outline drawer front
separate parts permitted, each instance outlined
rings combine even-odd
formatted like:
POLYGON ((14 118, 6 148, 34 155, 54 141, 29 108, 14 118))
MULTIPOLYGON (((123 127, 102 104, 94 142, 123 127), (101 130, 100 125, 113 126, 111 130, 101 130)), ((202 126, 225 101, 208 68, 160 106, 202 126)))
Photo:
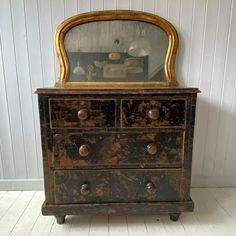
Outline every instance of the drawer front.
POLYGON ((165 127, 185 127, 185 121, 186 99, 173 99, 169 100, 165 99, 151 100, 130 100, 122 100, 122 111, 121 126, 125 128, 125 127, 130 128, 142 128, 165 127))
POLYGON ((89 166, 90 168, 107 167, 138 168, 143 167, 166 166, 177 165, 181 166, 184 158, 184 132, 180 131, 171 132, 163 131, 164 132, 152 133, 121 133, 77 134, 58 134, 53 137, 54 146, 53 155, 53 166, 63 168, 85 168, 89 166))
POLYGON ((141 169, 143 170, 104 170, 100 171, 86 170, 72 170, 68 171, 64 170, 54 172, 54 176, 55 204, 88 203, 111 202, 144 202, 167 201, 177 201, 182 199, 181 192, 182 169, 173 169, 151 170, 141 169))
POLYGON ((115 127, 115 100, 105 100, 101 99, 97 100, 81 100, 76 98, 74 99, 49 99, 50 115, 50 122, 51 128, 56 128, 60 129, 65 128, 98 128, 111 127, 115 127))

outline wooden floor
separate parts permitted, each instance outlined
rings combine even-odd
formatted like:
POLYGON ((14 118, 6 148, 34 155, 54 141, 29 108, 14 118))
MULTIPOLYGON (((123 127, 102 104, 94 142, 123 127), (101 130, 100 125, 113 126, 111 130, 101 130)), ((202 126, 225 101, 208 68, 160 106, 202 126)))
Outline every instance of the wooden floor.
POLYGON ((55 221, 54 217, 50 216, 42 216, 40 212, 41 205, 44 199, 44 195, 42 191, 24 191, 0 192, 0 236, 7 235, 15 235, 19 236, 30 235, 53 235, 57 236, 64 235, 71 236, 73 235, 82 236, 158 236, 170 235, 171 236, 182 236, 186 235, 195 236, 236 236, 236 188, 218 188, 204 189, 196 188, 192 190, 192 197, 195 202, 195 209, 194 213, 184 213, 178 222, 172 222, 167 215, 135 216, 120 217, 110 216, 97 216, 93 217, 87 216, 67 216, 66 223, 62 225, 58 225, 55 221))

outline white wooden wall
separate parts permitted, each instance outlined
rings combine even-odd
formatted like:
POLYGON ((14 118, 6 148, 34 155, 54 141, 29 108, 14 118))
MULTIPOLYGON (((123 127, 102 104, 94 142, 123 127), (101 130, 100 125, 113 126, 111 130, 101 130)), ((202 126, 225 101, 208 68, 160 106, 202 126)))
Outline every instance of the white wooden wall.
POLYGON ((199 87, 202 91, 198 101, 194 147, 193 168, 193 186, 229 186, 236 185, 236 63, 236 0, 102 0, 0 0, 0 151, 0 189, 33 189, 42 187, 42 169, 39 122, 37 101, 37 97, 34 93, 37 87, 53 86, 57 75, 58 67, 53 50, 53 33, 57 25, 64 19, 75 14, 93 10, 112 9, 130 9, 141 10, 154 13, 166 18, 176 26, 180 36, 180 48, 176 66, 178 79, 182 85, 199 87))

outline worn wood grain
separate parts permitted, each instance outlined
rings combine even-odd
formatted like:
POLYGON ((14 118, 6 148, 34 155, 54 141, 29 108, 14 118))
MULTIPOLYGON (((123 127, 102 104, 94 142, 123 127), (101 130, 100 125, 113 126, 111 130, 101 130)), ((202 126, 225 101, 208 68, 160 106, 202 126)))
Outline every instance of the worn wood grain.
POLYGON ((42 215, 52 215, 63 214, 65 213, 69 215, 75 215, 82 214, 80 215, 88 214, 92 214, 90 215, 96 214, 121 215, 145 214, 143 215, 156 214, 166 213, 175 212, 173 213, 180 212, 189 212, 193 211, 194 205, 193 200, 187 201, 158 202, 148 203, 150 202, 122 203, 104 203, 70 204, 43 204, 42 209, 42 215))
POLYGON ((65 168, 69 169, 74 168, 93 168, 104 167, 115 168, 113 167, 122 168, 146 167, 171 166, 181 166, 184 160, 183 156, 184 150, 184 131, 173 131, 171 132, 161 131, 157 133, 148 133, 144 132, 132 133, 116 133, 112 132, 96 133, 87 133, 55 134, 53 137, 53 162, 52 164, 54 168, 65 168), (88 148, 88 155, 83 156, 79 153, 81 149, 85 144, 88 148), (151 144, 154 148, 155 153, 149 153, 148 148, 151 144))
POLYGON ((172 98, 160 100, 155 100, 155 97, 150 100, 144 99, 135 100, 131 99, 127 100, 122 100, 122 127, 142 128, 163 127, 170 127, 168 126, 177 127, 184 127, 185 123, 185 99, 180 100, 176 100, 172 98), (156 112, 155 113, 155 117, 152 117, 152 113, 156 112))
POLYGON ((41 128, 43 155, 46 201, 42 208, 43 214, 61 216, 72 214, 132 214, 143 213, 147 214, 165 212, 174 214, 193 210, 193 203, 190 197, 192 151, 197 89, 179 89, 175 88, 163 89, 124 90, 84 89, 79 90, 57 88, 59 89, 38 89, 41 128), (166 122, 164 126, 148 127, 147 113, 148 108, 158 108, 160 113, 156 112, 150 115, 160 118, 161 122, 166 122), (139 118, 136 126, 122 127, 124 114, 128 117, 135 116, 139 118), (78 117, 78 109, 87 109, 89 116, 82 111, 82 120, 85 116, 90 122, 81 123, 78 117), (136 103, 132 108, 128 107, 129 101, 136 103), (137 112, 138 105, 142 108, 137 112))
POLYGON ((86 170, 76 171, 78 170, 68 171, 55 171, 54 179, 55 189, 55 204, 89 203, 110 202, 142 202, 149 201, 147 202, 164 201, 174 201, 181 200, 183 197, 180 192, 180 187, 183 181, 182 176, 182 169, 172 169, 152 170, 143 169, 141 170, 102 170, 98 171, 86 170), (88 192, 84 193, 81 186, 85 184, 88 186, 88 192), (151 193, 147 188, 148 183, 153 184, 153 190, 151 193))
POLYGON ((91 89, 85 88, 76 89, 71 88, 55 87, 56 88, 53 87, 49 88, 38 88, 36 91, 37 94, 60 94, 64 95, 75 94, 84 94, 91 95, 91 91, 93 95, 94 94, 101 94, 105 95, 110 94, 146 94, 154 94, 152 95, 162 94, 166 95, 167 94, 184 94, 197 93, 201 91, 197 88, 181 87, 172 87, 174 88, 166 87, 161 87, 157 89, 155 89, 152 87, 143 89, 137 88, 128 89, 130 88, 123 89, 117 88, 96 88, 91 89))
POLYGON ((54 128, 79 128, 98 127, 102 128, 115 126, 115 100, 105 100, 101 99, 97 100, 82 100, 75 98, 72 99, 50 99, 49 102, 50 109, 51 127, 54 128), (80 119, 78 116, 78 112, 82 110, 87 113, 85 119, 80 119))

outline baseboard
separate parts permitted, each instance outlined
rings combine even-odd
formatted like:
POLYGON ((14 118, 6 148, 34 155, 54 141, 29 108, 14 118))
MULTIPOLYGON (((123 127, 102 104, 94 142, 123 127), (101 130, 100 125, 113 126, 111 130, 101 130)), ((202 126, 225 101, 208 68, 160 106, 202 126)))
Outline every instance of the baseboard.
POLYGON ((44 188, 44 186, 43 179, 3 179, 1 180, 0 181, 0 191, 10 191, 15 190, 13 191, 22 190, 43 190, 44 188))
POLYGON ((192 179, 192 187, 236 187, 236 176, 228 177, 207 177, 197 176, 193 176, 192 179))
MULTIPOLYGON (((21 190, 43 190, 44 188, 43 179, 7 179, 3 180, 4 179, 0 180, 0 191, 7 191, 16 190, 14 191, 21 190)), ((235 187, 236 185, 236 177, 203 177, 193 176, 192 179, 192 187, 235 187)))

